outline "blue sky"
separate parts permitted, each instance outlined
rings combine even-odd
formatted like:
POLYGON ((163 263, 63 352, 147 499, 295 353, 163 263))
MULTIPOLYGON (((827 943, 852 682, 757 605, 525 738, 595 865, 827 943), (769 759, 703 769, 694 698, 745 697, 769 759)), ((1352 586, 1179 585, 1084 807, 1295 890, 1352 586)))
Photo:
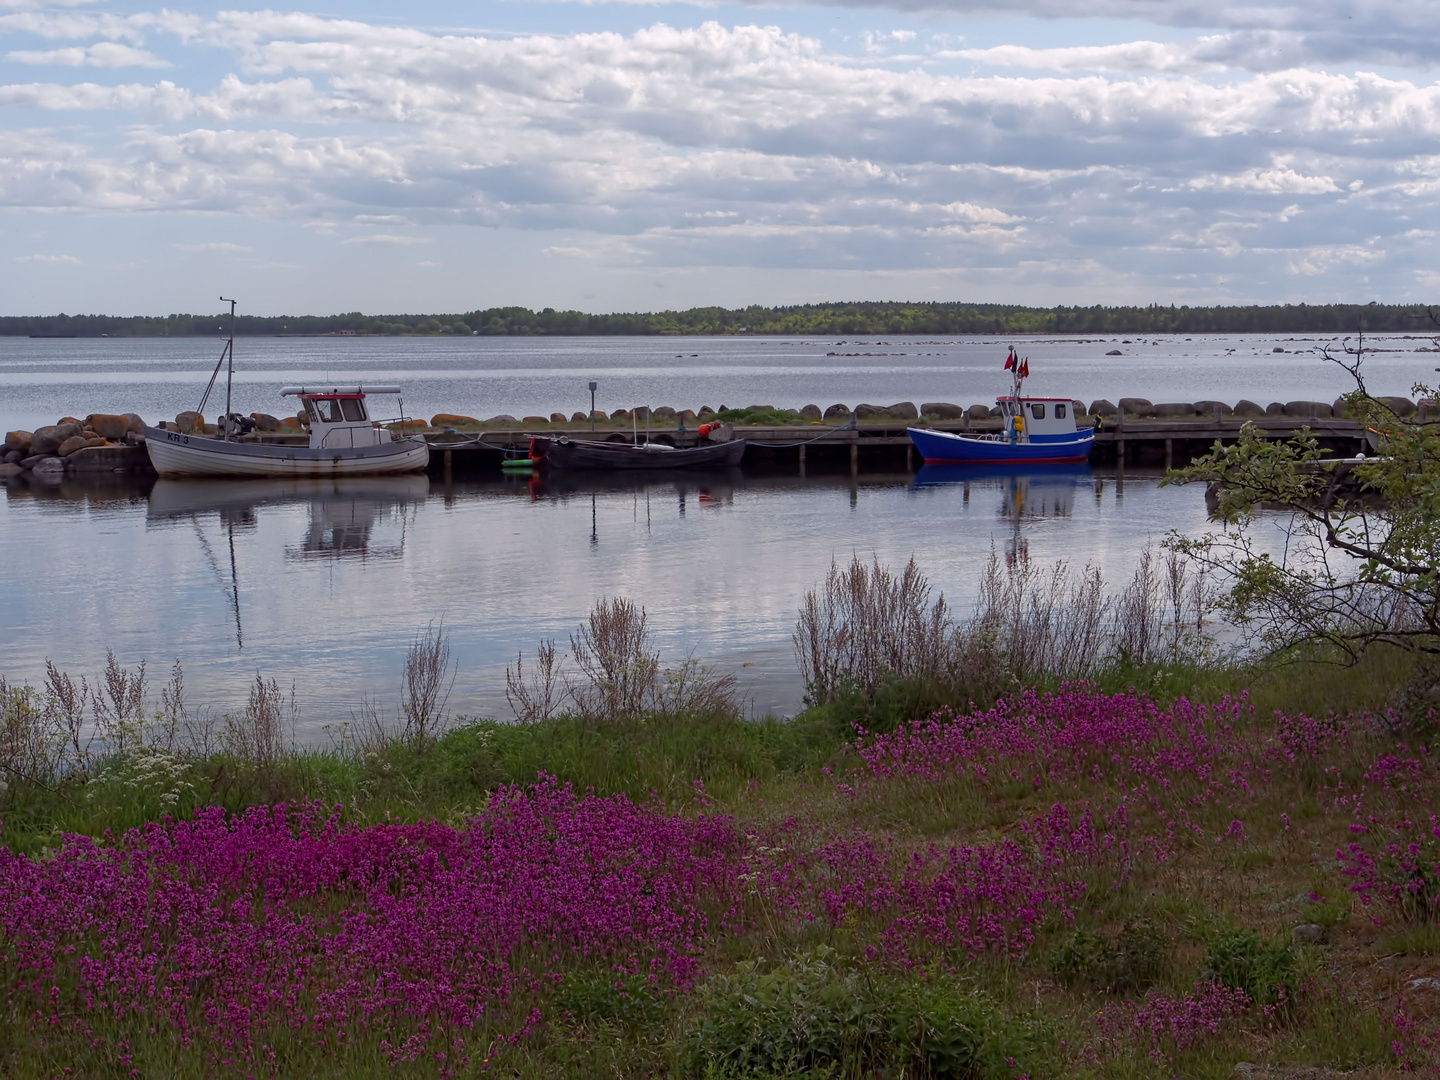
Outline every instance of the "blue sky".
POLYGON ((256 7, 0 1, 0 313, 200 311, 223 292, 254 313, 466 310, 510 303, 604 311, 851 299, 981 300, 1032 303, 1212 303, 1440 300, 1436 213, 1440 190, 1440 0, 1280 4, 1094 0, 1084 6, 1058 0, 910 0, 888 4, 410 3, 256 7))

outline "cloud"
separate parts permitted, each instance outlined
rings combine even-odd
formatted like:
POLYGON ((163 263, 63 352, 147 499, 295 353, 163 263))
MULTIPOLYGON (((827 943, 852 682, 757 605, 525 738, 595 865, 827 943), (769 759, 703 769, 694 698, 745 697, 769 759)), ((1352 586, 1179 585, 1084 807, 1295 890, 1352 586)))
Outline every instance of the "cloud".
POLYGON ((82 261, 75 256, 65 255, 32 254, 16 257, 15 261, 27 263, 50 265, 79 265, 82 261))
POLYGON ((235 72, 120 84, 44 82, 0 86, 0 104, 55 116, 55 130, 12 132, 0 144, 0 207, 238 213, 293 221, 322 233, 359 223, 386 230, 349 236, 343 244, 399 246, 429 243, 425 229, 471 225, 546 232, 545 254, 613 266, 761 266, 907 272, 920 269, 1038 274, 1151 283, 1227 277, 1250 255, 1247 274, 1272 277, 1360 265, 1347 251, 1391 250, 1423 262, 1422 244, 1406 236, 1440 199, 1440 89, 1433 81, 1306 66, 1310 39, 1286 27, 1284 9, 1252 8, 1266 16, 1189 42, 1140 41, 1057 49, 1004 46, 939 54, 942 64, 899 69, 882 56, 832 55, 818 42, 776 27, 652 26, 636 32, 486 38, 273 12, 228 12, 211 18, 31 12, 32 34, 60 27, 140 49, 149 35, 169 34, 184 47, 231 50, 235 72), (113 113, 93 134, 78 113, 113 113))
POLYGON ((404 246, 424 244, 432 242, 430 237, 389 234, 376 234, 349 238, 342 243, 348 244, 382 246, 404 246))
POLYGON ((206 242, 195 244, 172 244, 171 246, 177 249, 195 253, 216 253, 229 254, 248 253, 253 251, 253 247, 227 242, 206 242))
POLYGON ((109 68, 137 67, 164 68, 172 65, 145 50, 113 42, 101 42, 87 47, 79 46, 43 51, 12 51, 5 57, 12 61, 28 65, 109 68))

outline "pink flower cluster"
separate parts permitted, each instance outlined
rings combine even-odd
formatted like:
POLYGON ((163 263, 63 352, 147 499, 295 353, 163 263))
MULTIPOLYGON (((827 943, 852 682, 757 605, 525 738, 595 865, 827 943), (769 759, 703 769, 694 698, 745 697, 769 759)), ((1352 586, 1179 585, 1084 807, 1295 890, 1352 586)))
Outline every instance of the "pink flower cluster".
POLYGON ((15 989, 58 1011, 146 1015, 184 1033, 196 1026, 240 1040, 277 1021, 298 1029, 341 1031, 358 1023, 403 1020, 470 1026, 490 1008, 544 991, 573 956, 598 957, 630 971, 646 970, 683 988, 692 978, 716 908, 732 892, 738 834, 728 818, 674 816, 618 798, 581 797, 546 779, 527 790, 504 789, 462 830, 439 824, 354 827, 316 806, 256 809, 234 818, 212 809, 189 821, 150 826, 106 843, 70 836, 50 858, 33 860, 0 848, 0 948, 15 989))

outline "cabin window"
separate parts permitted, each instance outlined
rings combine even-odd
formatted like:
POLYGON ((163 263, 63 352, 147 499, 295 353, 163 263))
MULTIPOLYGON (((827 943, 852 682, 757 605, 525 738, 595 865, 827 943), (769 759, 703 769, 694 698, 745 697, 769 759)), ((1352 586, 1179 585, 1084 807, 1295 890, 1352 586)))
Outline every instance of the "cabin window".
POLYGON ((339 401, 335 399, 321 399, 309 401, 313 415, 317 416, 323 422, 332 423, 341 421, 342 417, 339 401))
POLYGON ((1064 404, 1056 404, 1055 417, 1058 419, 1065 419, 1067 416, 1067 406, 1064 404))
POLYGON ((1037 420, 1041 420, 1045 418, 1045 405, 1036 403, 1030 406, 1032 417, 1037 420))
POLYGON ((366 419, 363 404, 359 398, 344 398, 337 403, 341 406, 345 421, 362 421, 366 419))

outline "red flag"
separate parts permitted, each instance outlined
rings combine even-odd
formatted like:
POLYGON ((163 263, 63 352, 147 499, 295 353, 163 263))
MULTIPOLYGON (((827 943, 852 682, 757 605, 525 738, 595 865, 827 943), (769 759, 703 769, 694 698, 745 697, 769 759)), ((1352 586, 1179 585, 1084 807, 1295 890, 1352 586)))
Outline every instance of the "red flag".
POLYGON ((1028 358, 1021 362, 1019 369, 1019 376, 1021 379, 1028 378, 1029 373, 1028 362, 1028 358))
POLYGON ((1007 356, 1003 369, 1008 371, 1015 367, 1016 361, 1016 357, 1012 346, 1007 356))

